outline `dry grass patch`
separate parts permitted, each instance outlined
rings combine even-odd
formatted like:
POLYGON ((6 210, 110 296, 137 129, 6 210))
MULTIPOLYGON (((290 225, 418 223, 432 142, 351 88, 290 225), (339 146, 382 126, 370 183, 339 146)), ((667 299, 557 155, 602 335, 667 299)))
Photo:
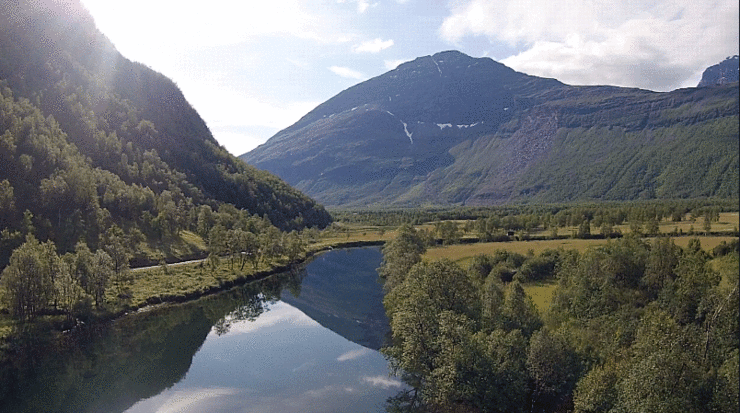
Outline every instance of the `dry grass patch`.
POLYGON ((545 282, 529 283, 521 285, 525 292, 533 301, 538 311, 542 316, 548 310, 552 301, 552 297, 554 292, 557 287, 557 281, 547 281, 545 282))
POLYGON ((423 259, 434 260, 446 258, 456 262, 462 262, 475 256, 481 254, 492 254, 499 249, 525 254, 531 251, 536 255, 547 249, 574 249, 582 251, 589 247, 606 244, 607 240, 603 239, 592 239, 588 240, 580 239, 565 239, 561 240, 538 240, 503 242, 475 243, 471 244, 459 244, 432 248, 428 249, 423 259))

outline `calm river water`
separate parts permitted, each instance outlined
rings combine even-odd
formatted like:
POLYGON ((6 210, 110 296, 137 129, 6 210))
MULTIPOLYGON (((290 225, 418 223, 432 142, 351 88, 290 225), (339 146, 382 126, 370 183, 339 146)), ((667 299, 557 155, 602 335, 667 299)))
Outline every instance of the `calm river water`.
POLYGON ((382 290, 376 271, 382 257, 378 248, 361 248, 328 252, 315 258, 302 273, 284 274, 186 304, 152 309, 74 334, 56 343, 37 343, 30 339, 21 346, 17 357, 0 365, 0 411, 71 412, 382 412, 385 399, 398 393, 404 387, 398 378, 390 377, 386 361, 378 351, 388 331, 388 323, 382 307, 382 290))

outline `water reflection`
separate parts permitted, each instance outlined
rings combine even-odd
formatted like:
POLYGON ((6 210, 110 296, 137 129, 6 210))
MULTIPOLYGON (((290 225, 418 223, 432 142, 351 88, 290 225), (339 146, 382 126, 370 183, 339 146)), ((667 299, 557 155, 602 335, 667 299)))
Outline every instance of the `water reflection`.
POLYGON ((296 307, 324 326, 336 332, 351 341, 372 349, 381 349, 390 330, 388 321, 382 304, 383 292, 376 270, 381 265, 382 255, 379 247, 369 247, 333 251, 319 256, 308 265, 303 274, 298 294, 287 291, 282 294, 282 300, 296 307))
POLYGON ((269 310, 254 321, 234 322, 228 332, 220 336, 212 332, 196 355, 185 378, 172 387, 156 396, 138 403, 126 412, 132 413, 147 412, 234 412, 311 412, 380 411, 385 398, 395 394, 402 385, 400 381, 388 377, 386 363, 379 353, 353 343, 326 329, 296 308, 284 302, 278 302, 269 306, 269 310))
MULTIPOLYGON (((356 285, 362 282, 356 271, 365 257, 361 249, 348 253, 337 251, 320 257, 302 273, 287 273, 187 304, 158 308, 51 340, 32 337, 14 339, 10 346, 9 357, 0 362, 0 412, 61 412, 280 411, 376 411, 386 397, 396 393, 402 383, 388 377, 386 363, 380 354, 349 340, 378 348, 388 322, 378 318, 379 301, 370 306, 371 299, 380 289, 375 276, 369 279, 367 292, 356 285), (380 334, 372 330, 383 323, 380 334), (326 268, 317 272, 314 263, 326 268), (333 262, 332 254, 341 258, 333 262)), ((370 259, 364 266, 373 270, 379 265, 380 253, 375 249, 377 261, 370 259)))

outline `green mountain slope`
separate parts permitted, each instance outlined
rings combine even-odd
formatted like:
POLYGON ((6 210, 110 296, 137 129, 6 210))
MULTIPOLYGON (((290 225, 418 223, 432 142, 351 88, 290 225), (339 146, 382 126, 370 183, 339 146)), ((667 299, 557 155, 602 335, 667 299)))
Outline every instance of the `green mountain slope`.
POLYGON ((487 205, 514 202, 556 202, 576 200, 615 200, 710 197, 738 197, 738 83, 706 88, 691 88, 662 93, 609 86, 573 86, 516 72, 487 58, 478 59, 451 51, 422 57, 338 94, 256 149, 240 157, 248 163, 273 172, 326 205, 341 206, 487 205))
POLYGON ((147 234, 161 232, 163 227, 186 227, 193 223, 200 205, 218 206, 225 203, 269 219, 276 226, 286 229, 328 225, 330 217, 322 207, 275 176, 244 164, 217 144, 204 122, 170 79, 120 55, 109 41, 97 30, 91 17, 77 0, 0 0, 0 190, 0 224, 5 231, 3 250, 16 243, 12 234, 26 233, 31 226, 38 238, 53 240, 64 251, 80 239, 94 246, 100 234, 115 223, 126 231, 136 228, 147 234))

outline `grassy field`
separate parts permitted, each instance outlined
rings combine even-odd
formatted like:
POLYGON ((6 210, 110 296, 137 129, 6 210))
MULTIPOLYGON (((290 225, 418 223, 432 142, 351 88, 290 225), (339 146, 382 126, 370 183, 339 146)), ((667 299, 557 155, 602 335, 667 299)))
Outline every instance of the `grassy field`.
MULTIPOLYGON (((492 254, 498 249, 525 254, 531 252, 538 254, 547 249, 573 249, 582 251, 588 248, 606 244, 609 240, 603 239, 564 239, 560 240, 539 240, 461 244, 429 248, 423 258, 431 260, 446 258, 459 263, 464 263, 478 254, 492 254)), ((674 242, 681 247, 686 247, 690 239, 695 238, 699 239, 704 250, 710 251, 723 241, 729 242, 737 237, 726 236, 701 236, 697 237, 674 237, 674 242)), ((651 241, 650 237, 644 240, 651 241)))
MULTIPOLYGON (((547 249, 575 249, 579 251, 583 251, 588 248, 606 244, 609 241, 602 239, 587 240, 577 239, 566 239, 562 240, 542 240, 484 243, 462 244, 439 247, 429 249, 423 258, 429 260, 435 260, 443 258, 447 258, 465 267, 473 257, 479 254, 492 254, 498 249, 502 249, 523 254, 531 252, 538 254, 547 249)), ((522 284, 524 291, 532 299, 541 315, 548 308, 552 299, 552 295, 557 285, 555 281, 522 284)), ((709 236, 700 236, 699 239, 704 250, 709 252, 723 241, 729 242, 737 237, 709 236)), ((690 239, 695 237, 674 237, 674 241, 677 246, 686 247, 690 239)))

